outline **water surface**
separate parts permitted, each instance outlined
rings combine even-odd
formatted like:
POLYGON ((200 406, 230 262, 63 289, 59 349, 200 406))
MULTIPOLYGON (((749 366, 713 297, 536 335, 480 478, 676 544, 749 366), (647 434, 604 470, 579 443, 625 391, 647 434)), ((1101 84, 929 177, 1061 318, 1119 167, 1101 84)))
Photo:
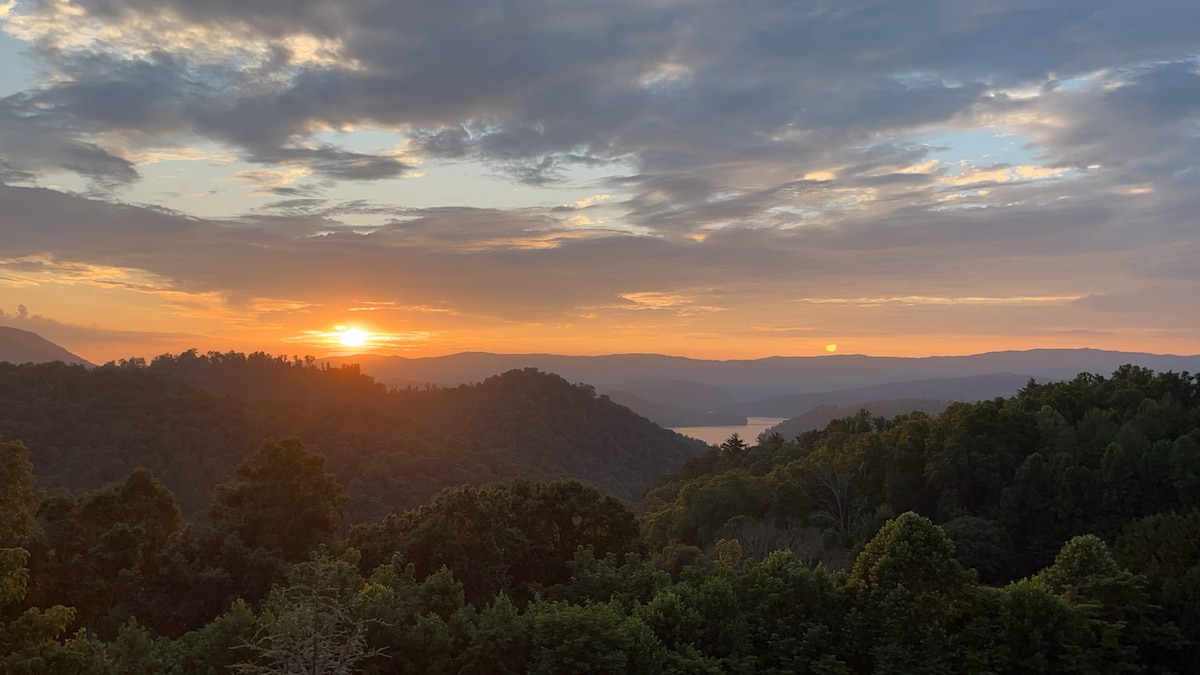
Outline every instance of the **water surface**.
POLYGON ((735 432, 750 445, 755 445, 757 437, 761 432, 785 420, 787 418, 767 417, 749 417, 746 425, 729 426, 676 427, 672 429, 681 434, 702 440, 710 444, 721 444, 735 432))

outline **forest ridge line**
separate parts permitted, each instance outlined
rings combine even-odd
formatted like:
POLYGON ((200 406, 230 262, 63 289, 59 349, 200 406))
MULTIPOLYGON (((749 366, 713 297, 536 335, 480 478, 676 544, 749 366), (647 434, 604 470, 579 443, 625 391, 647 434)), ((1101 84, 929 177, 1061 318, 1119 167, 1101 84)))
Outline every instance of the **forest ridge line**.
POLYGON ((617 354, 598 356, 575 356, 548 354, 502 354, 471 352, 435 357, 380 356, 365 354, 323 359, 333 364, 356 363, 367 373, 384 382, 403 380, 451 385, 478 381, 488 376, 514 368, 535 367, 602 388, 628 381, 671 380, 695 382, 728 390, 739 403, 776 395, 800 394, 910 380, 953 378, 1003 373, 1026 375, 1041 379, 1069 379, 1081 372, 1111 372, 1121 365, 1130 364, 1161 371, 1200 370, 1200 355, 1166 355, 1086 349, 1038 349, 1034 350, 991 352, 967 356, 895 357, 840 354, 817 356, 777 356, 747 360, 710 360, 655 354, 617 354))
MULTIPOLYGON (((318 357, 319 361, 336 365, 359 364, 363 371, 388 386, 435 384, 445 386, 473 383, 509 370, 530 367, 558 374, 571 382, 586 382, 602 390, 628 390, 619 386, 631 382, 688 382, 726 390, 733 399, 727 403, 745 403, 773 396, 807 394, 908 381, 957 378, 1001 374, 1023 375, 1039 379, 1069 379, 1081 372, 1107 373, 1126 363, 1161 371, 1200 371, 1200 354, 1182 355, 1114 351, 1080 348, 988 352, 963 356, 896 357, 843 354, 812 356, 773 356, 754 359, 711 360, 651 353, 636 353, 580 356, 542 353, 507 354, 476 351, 430 357, 364 354, 318 357)), ((0 360, 14 363, 55 361, 88 364, 85 360, 32 332, 0 325, 0 360)), ((696 407, 672 393, 647 396, 641 391, 630 391, 654 402, 696 407)))

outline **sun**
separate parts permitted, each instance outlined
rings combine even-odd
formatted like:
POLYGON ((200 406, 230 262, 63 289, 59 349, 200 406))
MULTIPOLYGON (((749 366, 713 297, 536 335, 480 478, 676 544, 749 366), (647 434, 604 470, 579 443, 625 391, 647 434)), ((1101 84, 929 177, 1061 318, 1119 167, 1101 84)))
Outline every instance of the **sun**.
POLYGON ((342 345, 348 347, 360 347, 364 345, 370 337, 369 333, 360 329, 354 328, 348 328, 340 331, 339 340, 342 345))
POLYGON ((830 353, 836 352, 838 348, 837 344, 831 343, 825 346, 826 351, 830 353))

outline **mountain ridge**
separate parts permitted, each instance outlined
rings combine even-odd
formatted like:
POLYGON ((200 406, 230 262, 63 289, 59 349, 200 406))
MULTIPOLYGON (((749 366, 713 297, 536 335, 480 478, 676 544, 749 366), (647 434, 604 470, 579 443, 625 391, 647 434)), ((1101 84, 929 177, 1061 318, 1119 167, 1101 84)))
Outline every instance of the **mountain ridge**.
POLYGON ((792 439, 804 432, 823 430, 831 421, 852 416, 864 409, 874 417, 893 418, 900 415, 918 411, 933 417, 939 415, 953 403, 951 401, 932 399, 914 399, 913 398, 856 402, 848 405, 837 405, 823 404, 815 406, 801 414, 786 420, 764 431, 764 434, 778 433, 786 439, 792 439))
POLYGON ((997 373, 953 378, 927 379, 885 383, 866 387, 858 387, 811 393, 773 397, 722 407, 721 412, 751 416, 784 417, 789 418, 804 414, 813 408, 824 405, 835 406, 859 405, 863 402, 908 399, 927 399, 970 402, 1013 395, 1030 380, 1044 379, 1030 375, 1010 373, 997 373))
POLYGON ((238 463, 266 438, 295 437, 327 459, 326 467, 347 487, 347 516, 360 522, 424 503, 446 487, 522 478, 575 478, 631 502, 659 477, 705 449, 703 443, 663 428, 599 394, 588 385, 572 384, 555 375, 532 370, 512 370, 477 384, 447 389, 387 391, 353 367, 328 369, 266 355, 184 355, 87 369, 60 363, 0 364, 0 439, 24 441, 39 479, 50 488, 95 489, 140 466, 149 469, 176 494, 185 515, 202 514, 216 486, 232 476, 238 463))
POLYGON ((44 363, 58 361, 71 365, 93 366, 93 364, 36 333, 9 326, 0 326, 0 362, 7 362, 15 364, 30 363, 44 363))
MULTIPOLYGON (((493 374, 516 368, 534 367, 558 374, 572 382, 587 382, 601 391, 612 388, 627 391, 631 382, 670 380, 720 388, 730 393, 741 404, 778 396, 794 396, 920 380, 934 380, 1015 373, 1041 380, 1071 379, 1081 372, 1108 373, 1127 363, 1159 371, 1200 371, 1200 355, 1156 354, 1082 348, 995 351, 963 356, 900 357, 855 355, 781 356, 735 360, 709 360, 654 354, 615 354, 596 356, 575 356, 544 354, 501 354, 470 352, 434 357, 415 357, 360 355, 325 359, 333 363, 357 363, 380 382, 401 378, 447 386, 480 381, 493 374)), ((784 415, 789 417, 804 410, 788 410, 784 415)), ((654 401, 684 405, 681 401, 654 401)), ((753 415, 768 415, 756 410, 753 415)))
POLYGON ((660 403, 647 400, 633 393, 617 390, 605 390, 602 394, 619 404, 665 428, 695 427, 704 426, 741 426, 747 423, 747 416, 735 414, 702 410, 671 403, 660 403))

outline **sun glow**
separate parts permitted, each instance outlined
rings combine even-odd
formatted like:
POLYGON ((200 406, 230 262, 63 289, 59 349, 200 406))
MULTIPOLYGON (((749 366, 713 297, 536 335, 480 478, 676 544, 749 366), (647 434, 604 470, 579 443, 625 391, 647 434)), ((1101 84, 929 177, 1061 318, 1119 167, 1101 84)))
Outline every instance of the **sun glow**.
POLYGON ((342 345, 348 347, 360 347, 367 343, 370 336, 368 332, 355 328, 344 328, 339 327, 339 340, 342 345))

